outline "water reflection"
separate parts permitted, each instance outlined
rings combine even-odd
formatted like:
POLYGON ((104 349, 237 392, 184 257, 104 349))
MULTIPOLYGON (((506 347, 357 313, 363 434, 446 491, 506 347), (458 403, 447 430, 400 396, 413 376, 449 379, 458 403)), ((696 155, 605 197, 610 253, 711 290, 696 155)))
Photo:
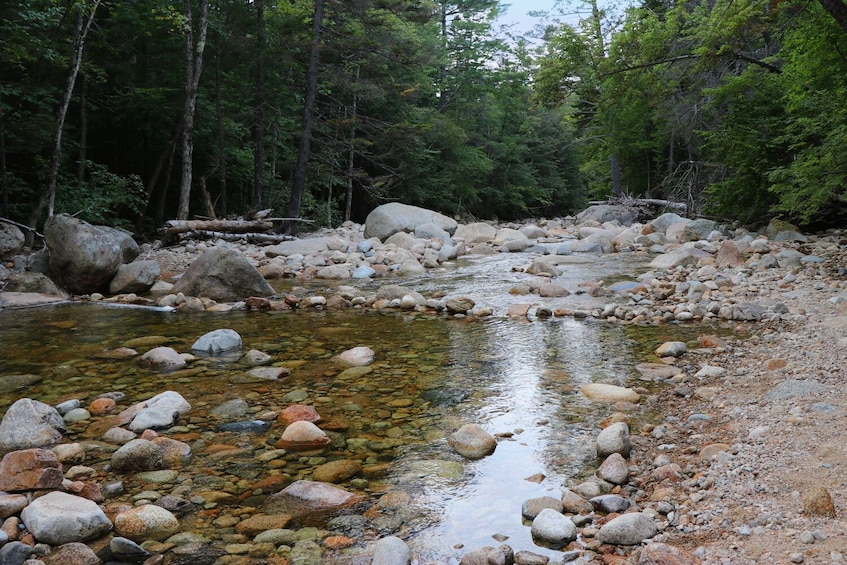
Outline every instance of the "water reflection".
MULTIPOLYGON (((375 500, 385 492, 398 489, 410 492, 419 511, 405 515, 396 532, 374 529, 375 534, 398 533, 406 537, 422 561, 445 563, 471 549, 500 543, 491 536, 505 536, 512 547, 554 556, 557 552, 535 546, 521 517, 521 503, 532 496, 559 496, 561 488, 593 463, 596 423, 608 409, 588 404, 576 391, 590 380, 626 385, 632 376, 633 350, 620 327, 597 322, 569 319, 517 320, 496 316, 484 320, 453 319, 427 314, 364 311, 201 314, 169 313, 78 304, 21 311, 0 311, 0 412, 21 396, 53 404, 68 398, 90 399, 116 389, 128 395, 123 405, 137 403, 165 390, 176 390, 193 405, 179 437, 191 442, 196 461, 180 473, 199 489, 230 489, 242 499, 241 505, 260 507, 263 499, 258 484, 309 477, 315 461, 292 455, 278 465, 256 463, 258 455, 272 448, 284 428, 280 424, 253 436, 219 431, 212 409, 228 399, 246 398, 252 414, 283 409, 296 402, 313 405, 332 429, 334 444, 321 460, 351 458, 370 466, 388 465, 389 473, 340 485, 375 500), (288 367, 292 375, 279 381, 255 382, 243 378, 245 367, 237 363, 206 359, 193 362, 188 369, 164 376, 140 367, 135 359, 109 360, 95 358, 102 351, 132 344, 141 354, 154 345, 135 339, 161 335, 155 345, 166 344, 184 353, 202 333, 225 327, 242 335, 245 351, 254 348, 270 354, 274 363, 288 367), (446 437, 464 423, 477 423, 501 438, 494 454, 479 461, 465 461, 448 447, 446 437), (362 344, 376 350, 376 360, 368 373, 346 372, 334 363, 331 356, 362 344), (26 373, 36 374, 39 381, 22 388, 3 388, 4 377, 26 373), (237 448, 237 455, 225 460, 218 455, 225 446, 237 448), (547 477, 539 483, 525 480, 535 474, 547 477)), ((510 302, 545 302, 537 297, 510 297, 507 286, 527 281, 529 276, 506 267, 527 265, 527 257, 503 255, 499 264, 471 260, 457 276, 438 279, 441 290, 466 292, 501 313, 510 302)), ((572 269, 562 279, 570 287, 628 264, 619 260, 572 269)), ((70 440, 98 439, 98 418, 70 429, 70 440)), ((222 532, 200 516, 188 516, 184 522, 218 540, 222 532)), ((598 303, 600 299, 578 294, 556 302, 572 309, 598 303)))

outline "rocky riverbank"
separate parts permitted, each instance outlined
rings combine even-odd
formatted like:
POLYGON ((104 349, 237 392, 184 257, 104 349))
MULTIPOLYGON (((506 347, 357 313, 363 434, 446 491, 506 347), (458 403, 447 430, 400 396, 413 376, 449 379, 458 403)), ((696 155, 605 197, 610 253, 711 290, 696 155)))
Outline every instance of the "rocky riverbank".
MULTIPOLYGON (((761 235, 724 229, 710 221, 690 221, 671 214, 637 224, 608 210, 594 210, 578 218, 503 226, 482 223, 462 226, 428 220, 366 238, 382 227, 350 225, 301 240, 265 247, 189 241, 173 249, 139 248, 139 261, 154 262, 159 273, 144 292, 89 293, 86 299, 198 311, 318 309, 400 309, 435 315, 528 317, 542 323, 550 317, 592 318, 610 323, 655 325, 717 320, 737 325, 739 339, 702 335, 697 343, 669 343, 656 351, 656 362, 637 366, 642 382, 624 390, 583 390, 617 409, 598 438, 597 454, 604 457, 594 479, 563 487, 562 497, 527 501, 522 512, 537 538, 562 549, 560 562, 717 563, 844 563, 843 477, 847 455, 841 434, 847 414, 847 393, 843 393, 847 318, 843 233, 808 236, 782 226, 761 235), (502 310, 471 294, 425 295, 403 281, 444 268, 459 257, 485 253, 520 253, 527 281, 503 290, 515 298, 502 310), (602 252, 650 255, 649 270, 627 282, 586 281, 575 286, 557 282, 569 265, 602 252), (268 286, 278 279, 333 281, 331 294, 304 285, 280 295, 268 286), (585 294, 597 299, 580 309, 563 305, 570 294, 585 294), (647 423, 643 410, 664 414, 662 423, 647 423), (191 286, 210 279, 228 282, 215 288, 191 286), (357 283, 362 280, 385 282, 375 290, 357 283), (221 276, 230 260, 237 277, 221 276), (198 260, 215 252, 214 261, 198 260)), ((277 548, 296 544, 298 533, 270 517, 298 510, 311 497, 353 507, 360 502, 327 487, 294 483, 272 512, 234 519, 232 542, 224 548, 194 540, 180 540, 178 515, 185 504, 209 504, 206 498, 147 492, 133 495, 134 506, 90 508, 76 498, 103 503, 110 485, 85 480, 100 470, 57 471, 63 462, 86 464, 86 453, 24 449, 8 445, 7 489, 4 531, 8 541, 0 550, 2 561, 33 554, 46 563, 98 562, 79 546, 115 528, 114 547, 89 543, 103 557, 129 562, 213 563, 307 562, 317 554, 277 553, 277 548), (69 516, 68 506, 92 513, 76 520, 88 529, 54 538, 55 525, 39 516, 69 516), (37 474, 21 476, 22 469, 40 468, 37 474), (77 558, 57 558, 74 548, 77 558), (190 551, 206 552, 206 558, 189 557, 190 551)), ((150 425, 133 423, 145 406, 126 409, 104 438, 119 446, 108 461, 114 469, 160 474, 186 461, 190 446, 147 429, 169 430, 191 407, 181 406, 150 425)), ((336 563, 407 563, 416 559, 403 540, 389 535, 363 553, 335 554, 336 563)), ((469 548, 461 563, 547 563, 530 549, 502 546, 489 550, 469 548)), ((190 355, 149 349, 144 363, 169 370, 193 362, 190 355)), ((31 302, 32 294, 13 289, 23 277, 7 271, 0 305, 31 302)), ((485 456, 494 439, 475 429, 484 447, 462 446, 464 434, 451 440, 475 456, 485 456)), ((80 406, 64 406, 57 421, 50 410, 37 405, 30 412, 50 415, 57 431, 80 406)), ((298 424, 307 441, 327 442, 319 426, 298 424)), ((312 543, 341 547, 356 540, 327 534, 312 543)), ((327 477, 351 472, 350 462, 345 469, 323 469, 327 477)), ((268 461, 283 457, 290 444, 279 445, 268 461)), ((371 512, 387 512, 392 500, 384 500, 371 512)), ((256 426, 281 416, 260 414, 256 426)), ((377 471, 357 467, 348 478, 377 471)), ((44 448, 61 441, 49 433, 44 448)))

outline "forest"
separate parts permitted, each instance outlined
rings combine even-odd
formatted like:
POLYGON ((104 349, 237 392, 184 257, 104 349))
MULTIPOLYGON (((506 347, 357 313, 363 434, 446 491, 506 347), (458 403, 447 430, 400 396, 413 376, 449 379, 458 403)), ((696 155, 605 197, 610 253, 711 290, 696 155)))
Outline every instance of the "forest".
POLYGON ((291 220, 282 224, 285 233, 361 220, 375 206, 392 200, 431 208, 464 219, 508 219, 561 216, 578 210, 590 200, 624 197, 662 198, 686 203, 691 213, 753 226, 777 217, 809 227, 833 226, 847 215, 847 5, 839 0, 634 0, 624 3, 572 0, 558 1, 528 38, 496 23, 504 3, 494 0, 5 0, 0 5, 0 216, 37 229, 50 214, 66 212, 95 223, 152 233, 170 218, 232 217, 268 208, 291 220))

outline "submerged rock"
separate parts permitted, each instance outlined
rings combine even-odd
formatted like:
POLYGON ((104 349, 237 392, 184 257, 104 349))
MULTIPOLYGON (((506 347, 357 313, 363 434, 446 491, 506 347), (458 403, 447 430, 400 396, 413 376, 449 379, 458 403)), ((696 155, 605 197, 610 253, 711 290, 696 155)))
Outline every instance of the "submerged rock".
POLYGON ((478 459, 489 455, 495 451, 497 444, 496 439, 479 426, 475 424, 466 424, 451 435, 448 439, 449 445, 459 454, 470 459, 478 459))

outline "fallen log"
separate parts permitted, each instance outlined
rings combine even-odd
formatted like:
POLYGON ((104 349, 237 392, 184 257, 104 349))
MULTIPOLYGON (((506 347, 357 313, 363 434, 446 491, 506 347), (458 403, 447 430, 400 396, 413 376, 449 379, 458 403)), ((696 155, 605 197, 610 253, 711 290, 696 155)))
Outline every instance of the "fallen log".
POLYGON ((228 219, 211 219, 207 220, 168 220, 162 230, 166 236, 171 236, 193 231, 204 231, 223 232, 232 234, 270 231, 274 228, 272 223, 263 219, 258 220, 228 219))
POLYGON ((192 230, 185 232, 180 232, 178 236, 180 240, 187 239, 221 239, 227 241, 245 241, 249 243, 277 243, 296 239, 296 237, 289 235, 252 232, 238 233, 213 231, 209 230, 192 230))
POLYGON ((686 203, 660 199, 634 198, 623 198, 604 201, 591 201, 588 205, 618 205, 636 207, 653 207, 666 208, 686 213, 688 207, 686 203))

